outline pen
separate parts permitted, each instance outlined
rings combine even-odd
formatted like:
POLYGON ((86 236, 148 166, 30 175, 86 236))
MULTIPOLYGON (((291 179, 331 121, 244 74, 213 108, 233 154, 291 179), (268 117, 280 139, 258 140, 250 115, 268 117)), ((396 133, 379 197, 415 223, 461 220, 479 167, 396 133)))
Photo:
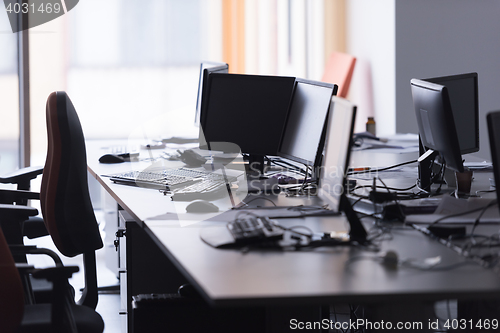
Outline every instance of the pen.
POLYGON ((354 170, 354 172, 363 171, 368 171, 372 169, 369 167, 353 167, 355 168, 350 167, 349 170, 349 172, 353 172, 354 170))

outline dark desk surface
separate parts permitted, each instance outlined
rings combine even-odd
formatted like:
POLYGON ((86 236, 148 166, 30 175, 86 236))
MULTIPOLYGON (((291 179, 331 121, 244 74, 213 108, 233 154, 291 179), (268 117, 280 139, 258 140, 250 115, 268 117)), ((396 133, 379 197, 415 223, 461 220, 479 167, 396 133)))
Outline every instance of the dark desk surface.
MULTIPOLYGON (((200 239, 200 229, 208 227, 224 228, 226 223, 202 221, 208 216, 184 213, 185 203, 174 203, 157 191, 112 184, 108 179, 99 175, 144 167, 145 163, 126 163, 115 165, 98 164, 97 159, 104 151, 100 149, 102 142, 89 141, 87 145, 89 170, 124 209, 129 212, 180 270, 210 303, 217 305, 259 305, 324 304, 336 302, 404 302, 408 300, 434 300, 452 298, 491 298, 500 296, 500 276, 491 270, 484 269, 473 262, 447 270, 422 270, 404 267, 392 269, 371 258, 380 254, 351 247, 328 248, 299 252, 261 252, 255 251, 246 253, 236 250, 221 250, 212 248, 200 239), (181 216, 181 220, 157 217, 175 211, 181 216)), ((441 266, 448 266, 467 261, 452 250, 414 230, 395 226, 380 245, 382 251, 393 250, 397 252, 400 259, 422 260, 432 257, 441 256, 441 266)), ((344 230, 348 228, 345 218, 341 217, 314 217, 291 219, 279 219, 284 226, 305 225, 315 231, 344 230)), ((370 220, 365 220, 365 225, 370 232, 376 232, 370 220)), ((406 160, 408 156, 392 156, 394 160, 406 160)), ((229 208, 229 202, 221 201, 218 206, 229 208)), ((300 199, 288 199, 300 203, 300 199)))

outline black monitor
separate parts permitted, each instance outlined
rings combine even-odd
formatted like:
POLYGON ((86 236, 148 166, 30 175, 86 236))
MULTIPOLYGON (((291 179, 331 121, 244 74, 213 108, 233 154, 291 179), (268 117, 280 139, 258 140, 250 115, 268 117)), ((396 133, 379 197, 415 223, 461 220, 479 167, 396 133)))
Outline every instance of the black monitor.
POLYGON ((431 172, 430 168, 432 164, 427 162, 434 160, 436 156, 440 156, 441 163, 449 168, 459 172, 464 172, 464 170, 454 118, 451 108, 448 90, 445 86, 418 79, 411 79, 411 87, 414 107, 420 136, 420 140, 425 152, 419 159, 419 162, 424 164, 419 165, 419 185, 421 189, 430 190, 431 180, 429 176, 431 172))
POLYGON ((320 177, 318 185, 318 195, 323 202, 327 203, 331 210, 338 213, 344 211, 350 224, 349 241, 355 241, 361 243, 366 242, 367 234, 365 229, 353 209, 346 196, 345 185, 349 163, 356 112, 356 106, 350 102, 342 98, 335 96, 331 98, 331 104, 327 122, 327 126, 325 144, 325 153, 320 172, 320 177))
POLYGON ((490 112, 487 116, 487 122, 491 155, 493 167, 494 176, 496 188, 497 200, 500 198, 500 111, 496 111, 494 112, 490 112))
POLYGON ((445 86, 448 90, 451 107, 455 122, 460 147, 461 155, 479 151, 479 119, 478 82, 477 72, 457 75, 440 77, 425 79, 427 81, 445 86))
POLYGON ((306 80, 297 78, 294 87, 293 94, 278 153, 279 156, 310 166, 318 166, 323 149, 324 143, 324 129, 327 116, 330 105, 331 97, 336 94, 338 87, 337 85, 321 82, 306 80))
POLYGON ((221 74, 213 73, 208 78, 208 84, 204 90, 203 102, 201 112, 201 129, 203 133, 200 137, 200 148, 210 148, 210 142, 228 142, 236 144, 240 148, 242 153, 249 155, 251 163, 258 162, 255 168, 262 172, 263 156, 267 155, 276 156, 277 154, 292 94, 295 78, 291 77, 232 74, 221 74))
POLYGON ((200 117, 202 105, 202 101, 203 87, 207 84, 208 76, 212 73, 228 73, 229 67, 227 63, 217 62, 202 62, 200 65, 199 81, 197 98, 195 120, 195 125, 199 125, 200 121, 200 117))

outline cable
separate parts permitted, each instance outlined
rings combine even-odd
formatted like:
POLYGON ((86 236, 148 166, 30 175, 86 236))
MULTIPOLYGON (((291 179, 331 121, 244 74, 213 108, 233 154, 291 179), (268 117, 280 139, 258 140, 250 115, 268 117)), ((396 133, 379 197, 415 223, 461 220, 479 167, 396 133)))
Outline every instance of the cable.
POLYGON ((471 232, 471 236, 472 234, 473 236, 475 229, 479 223, 480 219, 484 213, 485 213, 487 209, 497 204, 499 202, 496 200, 494 200, 484 207, 482 211, 481 211, 479 215, 474 222, 471 232))
MULTIPOLYGON (((380 186, 375 186, 378 188, 382 188, 387 189, 387 188, 394 191, 407 191, 412 189, 416 187, 417 185, 415 184, 411 186, 406 188, 396 188, 380 186)), ((373 188, 373 185, 359 185, 352 189, 352 191, 362 188, 373 188)))
MULTIPOLYGON (((401 217, 405 218, 406 216, 405 212, 401 205, 397 199, 397 196, 396 196, 393 201, 394 201, 399 210, 399 212, 401 215, 401 217)), ((391 193, 389 189, 383 180, 379 177, 378 178, 378 179, 384 186, 389 194, 391 193)))
POLYGON ((288 162, 281 159, 272 159, 266 156, 265 155, 265 159, 271 163, 273 163, 279 166, 284 167, 288 170, 286 171, 300 171, 301 174, 308 176, 308 172, 304 170, 298 166, 288 162), (292 168, 291 169, 287 168, 287 166, 292 168))
POLYGON ((496 192, 496 189, 491 189, 493 190, 479 190, 475 191, 475 195, 478 196, 479 196, 479 193, 487 193, 496 192))
POLYGON ((351 205, 353 207, 363 199, 363 197, 359 197, 358 199, 354 201, 351 205))
POLYGON ((285 208, 288 210, 303 212, 313 211, 318 210, 327 210, 327 205, 321 206, 309 206, 300 205, 296 206, 293 206, 285 208))
POLYGON ((418 160, 411 160, 413 161, 409 161, 386 167, 385 167, 378 169, 371 169, 359 171, 352 172, 348 172, 347 175, 353 175, 366 173, 373 172, 377 172, 389 170, 397 167, 401 166, 418 162, 418 160))
POLYGON ((314 233, 309 227, 300 225, 289 227, 288 228, 277 225, 275 225, 285 230, 290 231, 297 234, 310 238, 312 238, 314 234, 314 233), (306 234, 299 232, 293 229, 304 229, 310 232, 310 234, 306 234))
POLYGON ((254 201, 259 200, 259 199, 268 201, 272 203, 274 207, 277 207, 276 203, 274 203, 274 201, 268 198, 264 197, 256 197, 247 202, 242 201, 245 205, 245 207, 237 207, 239 208, 234 207, 231 209, 243 209, 250 205, 248 204, 254 201))

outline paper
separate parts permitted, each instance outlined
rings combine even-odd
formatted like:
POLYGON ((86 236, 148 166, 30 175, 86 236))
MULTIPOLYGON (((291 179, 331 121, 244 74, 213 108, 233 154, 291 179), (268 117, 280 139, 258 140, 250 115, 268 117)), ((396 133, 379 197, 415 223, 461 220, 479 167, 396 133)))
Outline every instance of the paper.
POLYGON ((469 224, 473 223, 480 217, 479 223, 500 223, 500 214, 498 206, 496 204, 489 207, 483 212, 483 208, 487 207, 494 199, 476 198, 470 198, 467 200, 454 198, 450 196, 445 196, 433 214, 423 215, 407 215, 405 221, 406 223, 423 224, 430 224, 437 221, 441 224, 469 224), (454 216, 450 215, 464 213, 464 215, 454 216), (476 210, 476 211, 467 214, 466 212, 476 210))
POLYGON ((477 162, 470 162, 466 161, 463 165, 471 170, 478 171, 489 171, 493 170, 493 168, 492 163, 487 161, 477 162))

